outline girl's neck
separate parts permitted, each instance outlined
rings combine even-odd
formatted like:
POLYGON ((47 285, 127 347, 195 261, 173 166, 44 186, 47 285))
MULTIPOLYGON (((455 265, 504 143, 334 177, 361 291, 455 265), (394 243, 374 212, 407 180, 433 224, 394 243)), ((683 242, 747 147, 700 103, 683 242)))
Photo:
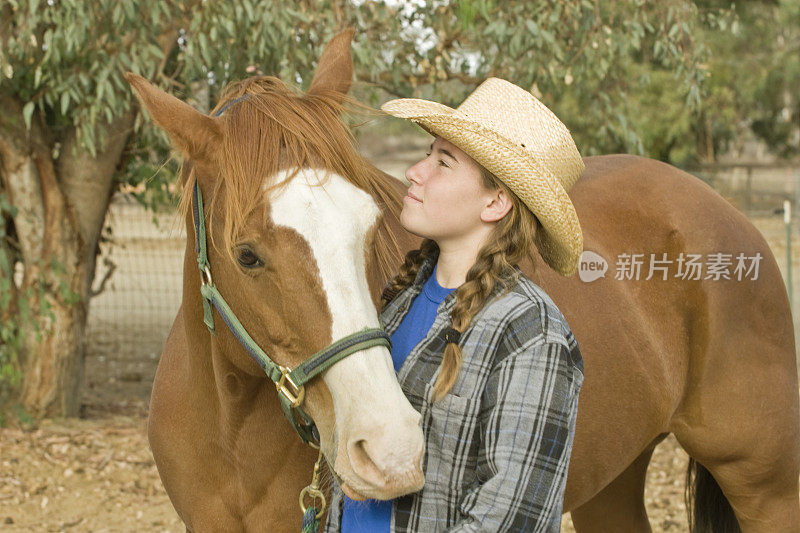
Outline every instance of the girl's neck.
POLYGON ((465 282, 467 273, 475 262, 477 255, 477 250, 473 247, 467 246, 440 249, 436 269, 436 280, 438 284, 444 288, 457 288, 465 282))
POLYGON ((493 225, 489 224, 484 224, 471 231, 446 239, 435 239, 439 250, 437 265, 436 279, 440 286, 447 288, 457 288, 465 282, 468 271, 474 264, 480 250, 490 235, 493 225))

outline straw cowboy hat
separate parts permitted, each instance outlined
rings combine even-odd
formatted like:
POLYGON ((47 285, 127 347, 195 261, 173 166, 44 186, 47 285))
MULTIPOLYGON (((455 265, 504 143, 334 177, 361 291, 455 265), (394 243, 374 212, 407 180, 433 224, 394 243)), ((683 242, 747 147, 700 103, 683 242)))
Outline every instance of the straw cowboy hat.
POLYGON ((516 194, 539 220, 543 229, 537 236, 537 247, 544 260, 555 270, 566 277, 576 273, 583 246, 583 237, 577 214, 567 193, 583 172, 585 165, 567 128, 547 107, 527 91, 505 80, 490 77, 480 85, 455 109, 435 102, 419 99, 396 99, 385 103, 381 108, 388 114, 413 121, 430 133, 447 139, 500 179, 516 194))

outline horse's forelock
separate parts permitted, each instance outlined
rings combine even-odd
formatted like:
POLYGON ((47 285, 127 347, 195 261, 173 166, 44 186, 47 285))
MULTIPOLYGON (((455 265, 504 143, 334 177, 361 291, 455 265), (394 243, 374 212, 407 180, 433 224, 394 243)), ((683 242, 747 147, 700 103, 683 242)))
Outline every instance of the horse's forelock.
MULTIPOLYGON (((214 111, 224 110, 222 117, 224 134, 218 162, 219 166, 208 208, 210 217, 222 216, 224 221, 223 248, 233 261, 231 246, 253 213, 264 212, 270 192, 283 184, 267 182, 286 169, 319 168, 336 173, 372 196, 380 208, 389 210, 392 217, 398 218, 402 205, 385 176, 357 152, 352 134, 341 118, 342 113, 350 109, 366 109, 363 105, 334 91, 317 91, 312 95, 299 93, 275 77, 254 77, 228 85, 214 111)), ((390 277, 401 251, 392 231, 377 231, 375 241, 377 265, 384 277, 390 277)), ((186 203, 194 180, 188 179, 185 187, 182 204, 188 210, 186 203)), ((212 246, 218 246, 211 231, 212 246)), ((384 215, 380 224, 384 225, 387 219, 384 215)))

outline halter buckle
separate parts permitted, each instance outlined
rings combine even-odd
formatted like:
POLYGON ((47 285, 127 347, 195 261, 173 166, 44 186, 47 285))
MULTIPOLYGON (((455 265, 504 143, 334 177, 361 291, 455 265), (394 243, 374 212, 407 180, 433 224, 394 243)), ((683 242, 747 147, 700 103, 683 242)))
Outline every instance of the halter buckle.
POLYGON ((281 376, 276 385, 278 392, 284 395, 294 407, 298 407, 303 403, 304 397, 304 387, 302 386, 298 387, 289 376, 291 369, 279 365, 278 368, 281 372, 281 376))

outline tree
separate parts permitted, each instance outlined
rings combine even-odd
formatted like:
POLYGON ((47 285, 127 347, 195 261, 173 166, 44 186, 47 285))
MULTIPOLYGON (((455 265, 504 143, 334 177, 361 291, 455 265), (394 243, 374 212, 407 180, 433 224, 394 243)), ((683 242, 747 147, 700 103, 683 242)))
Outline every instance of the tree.
MULTIPOLYGON (((119 185, 140 180, 143 173, 128 170, 163 161, 169 146, 159 133, 139 121, 122 73, 131 70, 207 110, 227 81, 247 76, 254 69, 303 86, 328 38, 347 24, 357 29, 353 52, 361 93, 376 95, 379 88, 393 95, 428 97, 455 104, 485 76, 501 76, 530 89, 571 126, 585 154, 607 151, 610 146, 640 152, 641 140, 625 118, 631 67, 653 60, 673 72, 675 86, 693 109, 701 105, 705 72, 700 59, 705 49, 692 36, 699 23, 694 3, 678 0, 655 3, 640 0, 607 2, 547 0, 541 2, 478 0, 417 4, 377 1, 273 1, 130 0, 122 3, 93 0, 8 0, 0 9, 0 240, 0 386, 8 390, 9 376, 22 374, 21 399, 25 410, 35 416, 76 415, 83 367, 83 337, 95 268, 98 242, 111 195, 119 185)), ((163 178, 147 182, 150 189, 164 186, 163 178)))
POLYGON ((729 21, 734 14, 724 7, 706 6, 680 0, 668 0, 664 2, 628 1, 545 0, 540 2, 477 0, 462 2, 440 2, 435 9, 420 5, 391 8, 372 5, 379 19, 383 9, 388 25, 362 34, 373 47, 361 51, 361 61, 372 66, 372 72, 361 72, 362 79, 370 79, 392 93, 440 99, 447 104, 459 103, 480 81, 491 75, 505 78, 530 90, 560 117, 570 128, 583 155, 620 152, 659 156, 658 146, 643 144, 652 137, 649 123, 637 121, 639 98, 655 90, 651 111, 656 117, 667 101, 687 115, 686 123, 697 117, 705 103, 709 50, 706 42, 698 38, 706 28, 718 29, 717 20, 729 21), (418 51, 413 38, 421 39, 430 46, 423 54, 418 51), (409 28, 397 28, 392 21, 415 20, 409 28))
POLYGON ((122 3, 66 1, 10 1, 0 9, 0 63, 2 67, 0 134, 0 193, 5 199, 5 237, 2 242, 3 315, 18 320, 13 328, 6 322, 2 341, 6 370, 23 368, 22 404, 35 416, 77 413, 83 358, 83 339, 98 242, 110 199, 116 185, 114 175, 133 129, 135 116, 121 74, 125 69, 140 69, 150 77, 163 70, 175 42, 176 30, 161 22, 180 17, 181 9, 156 2, 122 3), (12 279, 14 270, 20 271, 21 279, 12 279))
POLYGON ((707 158, 712 161, 714 153, 739 145, 747 129, 765 143, 776 156, 789 158, 800 156, 800 0, 768 1, 737 3, 735 27, 729 32, 708 32, 705 38, 714 52, 709 61, 708 103, 697 131, 702 143, 714 151, 707 158))

